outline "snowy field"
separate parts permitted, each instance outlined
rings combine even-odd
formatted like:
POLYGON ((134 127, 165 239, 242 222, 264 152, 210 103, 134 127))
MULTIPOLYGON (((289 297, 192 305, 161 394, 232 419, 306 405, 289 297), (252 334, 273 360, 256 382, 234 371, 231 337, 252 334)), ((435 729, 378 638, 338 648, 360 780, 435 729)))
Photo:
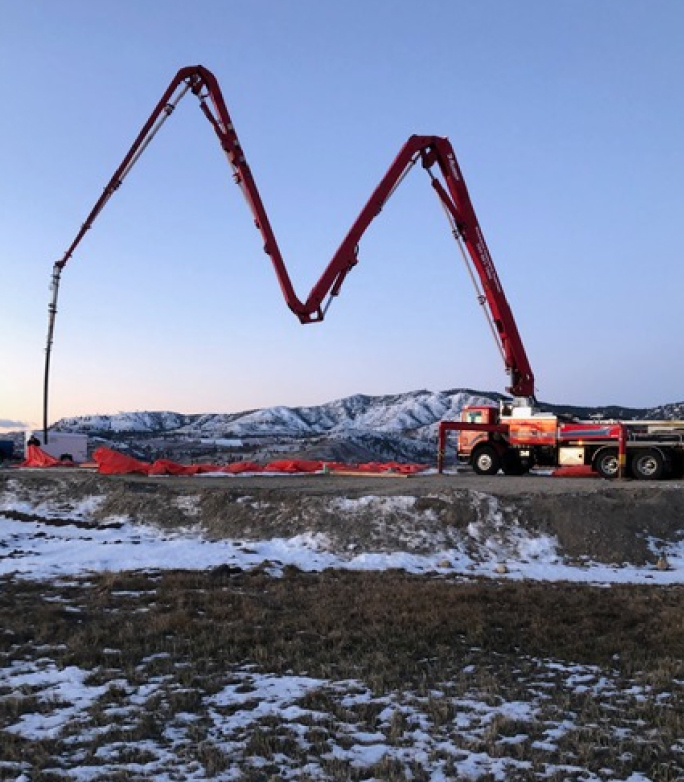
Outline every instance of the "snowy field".
MULTIPOLYGON (((325 533, 307 533, 288 538, 237 540, 208 540, 198 528, 170 532, 138 523, 129 517, 111 517, 97 524, 90 516, 100 500, 94 496, 67 506, 54 501, 29 503, 6 491, 0 495, 0 574, 35 579, 48 579, 97 572, 142 569, 203 569, 226 565, 247 570, 266 563, 274 576, 287 565, 313 572, 335 567, 356 570, 383 570, 396 567, 418 575, 436 572, 445 575, 614 584, 618 583, 677 584, 684 582, 684 539, 676 542, 652 539, 649 543, 655 559, 661 561, 661 569, 655 566, 636 567, 628 563, 609 565, 585 560, 580 565, 567 563, 559 552, 556 539, 549 535, 533 535, 522 526, 506 527, 494 497, 488 497, 489 516, 484 522, 469 525, 466 544, 446 547, 443 534, 410 532, 422 535, 421 545, 432 553, 420 555, 407 551, 363 551, 358 553, 340 552, 325 533)), ((330 501, 335 511, 350 518, 359 513, 393 521, 419 516, 413 496, 378 497, 373 495, 352 499, 342 497, 330 501)))
MULTIPOLYGON (((92 673, 73 666, 60 668, 46 658, 32 664, 18 661, 3 670, 1 687, 26 692, 43 704, 40 713, 24 713, 4 731, 33 742, 63 738, 64 746, 59 762, 49 769, 54 778, 79 780, 136 779, 172 780, 253 779, 327 780, 345 778, 450 780, 461 779, 513 780, 534 779, 640 782, 659 779, 634 770, 622 776, 608 766, 594 774, 573 758, 559 759, 563 739, 574 732, 591 729, 599 741, 621 742, 625 747, 641 733, 637 725, 609 724, 624 706, 636 699, 646 703, 653 694, 638 684, 627 686, 593 666, 568 665, 548 660, 521 660, 520 672, 529 696, 522 700, 484 699, 480 686, 467 690, 449 681, 426 693, 399 691, 377 696, 360 681, 335 681, 246 670, 231 671, 229 684, 203 700, 202 711, 168 713, 154 734, 132 743, 130 736, 138 733, 150 704, 183 697, 182 688, 170 686, 171 675, 150 677, 142 687, 123 676, 103 684, 88 684, 92 673), (603 724, 587 726, 572 709, 553 713, 550 691, 561 691, 568 701, 601 700, 603 724), (520 747, 530 743, 538 759, 527 761, 520 747), (88 757, 88 747, 97 745, 96 757, 88 757), (256 752, 255 734, 261 739, 261 750, 256 752), (492 742, 493 730, 501 735, 492 742), (484 749, 493 743, 496 752, 484 749), (274 751, 279 745, 289 750, 274 751)), ((24 762, 0 764, 1 778, 29 782, 34 778, 24 762)), ((659 697, 659 709, 677 708, 674 695, 659 697)), ((672 748, 683 757, 684 739, 672 748)), ((141 673, 154 661, 143 660, 141 673)), ((157 706, 157 720, 166 709, 157 706)), ((107 651, 115 659, 118 650, 107 651)), ((621 760, 629 766, 629 754, 621 760)))
MULTIPOLYGON (((349 573, 403 571, 454 585, 479 577, 511 583, 550 581, 604 585, 678 585, 684 580, 684 545, 652 541, 653 550, 668 561, 666 569, 585 562, 579 567, 565 563, 552 536, 532 536, 520 528, 504 536, 497 527, 470 525, 470 547, 441 547, 436 537, 434 553, 334 551, 325 535, 318 533, 266 540, 208 540, 197 530, 165 531, 122 517, 93 522, 97 497, 66 506, 55 503, 29 504, 7 491, 0 497, 0 584, 6 616, 12 600, 26 599, 35 611, 54 611, 55 630, 35 639, 4 622, 0 692, 0 778, 22 782, 41 780, 277 780, 523 780, 641 782, 684 779, 684 739, 678 732, 684 707, 684 676, 679 668, 663 682, 653 672, 624 666, 617 651, 614 666, 519 653, 511 657, 484 655, 478 647, 467 647, 444 678, 380 687, 361 677, 312 675, 308 665, 278 666, 270 660, 214 658, 208 675, 189 646, 168 641, 130 658, 136 631, 101 632, 97 653, 77 651, 69 632, 84 633, 99 611, 125 626, 152 619, 161 604, 160 573, 174 570, 260 572, 270 579, 281 579, 288 568, 322 576, 332 569, 349 573), (108 578, 125 585, 128 571, 147 571, 146 588, 104 588, 108 578), (104 591, 109 602, 96 603, 104 591)), ((377 505, 377 513, 411 513, 411 497, 368 497, 336 500, 342 513, 377 505)))

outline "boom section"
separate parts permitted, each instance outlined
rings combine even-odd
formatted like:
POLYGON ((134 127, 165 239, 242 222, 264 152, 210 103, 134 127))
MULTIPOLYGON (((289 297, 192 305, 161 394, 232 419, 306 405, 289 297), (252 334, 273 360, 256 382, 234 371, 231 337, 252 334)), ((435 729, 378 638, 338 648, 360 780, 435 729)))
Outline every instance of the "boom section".
MULTIPOLYGON (((432 173, 433 186, 453 221, 457 240, 463 241, 479 279, 511 384, 508 390, 516 397, 534 397, 534 377, 515 321, 481 229, 452 145, 446 137, 412 135, 403 146, 364 206, 318 281, 314 285, 304 303, 296 296, 279 247, 217 81, 211 72, 201 66, 181 70, 174 81, 190 81, 204 113, 212 124, 253 215, 256 226, 262 234, 265 252, 269 255, 286 302, 303 324, 322 320, 332 297, 337 296, 348 273, 358 262, 358 246, 363 235, 406 175, 419 160, 428 172, 436 164, 446 184, 446 190, 432 173), (206 101, 207 97, 212 101, 213 113, 206 101)), ((161 100, 155 113, 164 110, 161 100)))
MULTIPOLYGON (((274 233, 215 75, 200 65, 180 69, 160 99, 67 250, 54 265, 52 280, 53 294, 49 309, 50 316, 47 339, 44 400, 46 400, 51 349, 61 272, 93 223, 183 97, 190 91, 198 98, 202 111, 214 130, 263 240, 264 250, 271 261, 286 304, 303 324, 322 321, 332 298, 338 294, 348 273, 358 262, 358 248, 361 238, 403 179, 418 161, 429 173, 433 186, 449 218, 454 236, 466 250, 481 285, 480 303, 488 308, 491 324, 511 380, 509 391, 517 397, 534 397, 534 377, 511 310, 509 306, 478 221, 453 149, 448 139, 436 136, 410 136, 359 214, 305 301, 300 300, 295 292, 274 233), (444 185, 432 171, 433 167, 437 168, 444 185)), ((46 401, 43 416, 47 420, 46 401)))
POLYGON ((439 180, 432 178, 433 186, 452 217, 455 225, 455 238, 463 242, 479 277, 503 356, 506 368, 509 373, 511 384, 507 390, 517 397, 535 398, 534 375, 513 314, 508 302, 473 206, 453 148, 447 138, 439 138, 434 140, 434 147, 424 155, 424 166, 429 167, 433 155, 447 186, 450 198, 446 197, 439 180))

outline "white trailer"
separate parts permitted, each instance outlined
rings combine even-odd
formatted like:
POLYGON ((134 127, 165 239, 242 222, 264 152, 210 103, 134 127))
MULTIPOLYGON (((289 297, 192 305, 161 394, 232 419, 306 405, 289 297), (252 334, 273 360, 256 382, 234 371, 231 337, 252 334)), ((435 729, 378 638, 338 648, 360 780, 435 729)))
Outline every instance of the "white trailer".
POLYGON ((38 440, 38 446, 44 451, 55 458, 60 459, 70 459, 76 463, 83 463, 88 461, 88 437, 84 434, 55 432, 48 432, 48 439, 46 444, 44 441, 44 434, 42 430, 33 432, 26 432, 26 439, 25 443, 27 447, 30 439, 34 438, 38 440))

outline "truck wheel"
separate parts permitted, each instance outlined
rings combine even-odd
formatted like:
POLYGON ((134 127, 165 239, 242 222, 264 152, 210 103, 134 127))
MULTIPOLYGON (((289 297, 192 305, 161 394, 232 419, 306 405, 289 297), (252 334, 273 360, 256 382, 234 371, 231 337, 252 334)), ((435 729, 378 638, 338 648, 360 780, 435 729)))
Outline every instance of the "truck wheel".
POLYGON ((617 449, 612 447, 606 447, 599 450, 596 454, 594 460, 594 468, 599 475, 605 479, 613 479, 617 477, 619 472, 619 462, 617 449))
POLYGON ((663 477, 666 465, 662 452, 656 449, 644 449, 636 451, 632 459, 631 468, 632 473, 635 478, 641 480, 657 480, 663 477))
POLYGON ((493 475, 497 473, 501 466, 501 458, 496 448, 490 445, 484 445, 477 449, 473 457, 472 462, 474 471, 479 475, 493 475))

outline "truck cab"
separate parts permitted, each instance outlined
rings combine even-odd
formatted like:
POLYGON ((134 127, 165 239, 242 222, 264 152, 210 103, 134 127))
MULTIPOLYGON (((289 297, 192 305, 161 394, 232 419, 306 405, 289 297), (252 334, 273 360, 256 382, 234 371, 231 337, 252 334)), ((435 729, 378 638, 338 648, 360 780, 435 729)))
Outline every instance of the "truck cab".
MULTIPOLYGON (((488 441, 490 433, 487 429, 479 430, 473 429, 459 431, 458 436, 457 456, 460 463, 469 463, 474 449, 480 444, 488 441)), ((484 425, 495 425, 499 423, 500 417, 499 408, 494 406, 465 406, 461 412, 461 422, 469 424, 484 425)))
POLYGON ((457 457, 459 463, 472 465, 476 473, 486 475, 494 474, 500 470, 509 475, 520 475, 528 471, 533 465, 554 463, 557 457, 556 450, 558 431, 558 418, 552 414, 536 412, 528 405, 514 405, 503 401, 500 407, 490 406, 467 406, 462 409, 460 425, 453 425, 458 432, 457 457))

